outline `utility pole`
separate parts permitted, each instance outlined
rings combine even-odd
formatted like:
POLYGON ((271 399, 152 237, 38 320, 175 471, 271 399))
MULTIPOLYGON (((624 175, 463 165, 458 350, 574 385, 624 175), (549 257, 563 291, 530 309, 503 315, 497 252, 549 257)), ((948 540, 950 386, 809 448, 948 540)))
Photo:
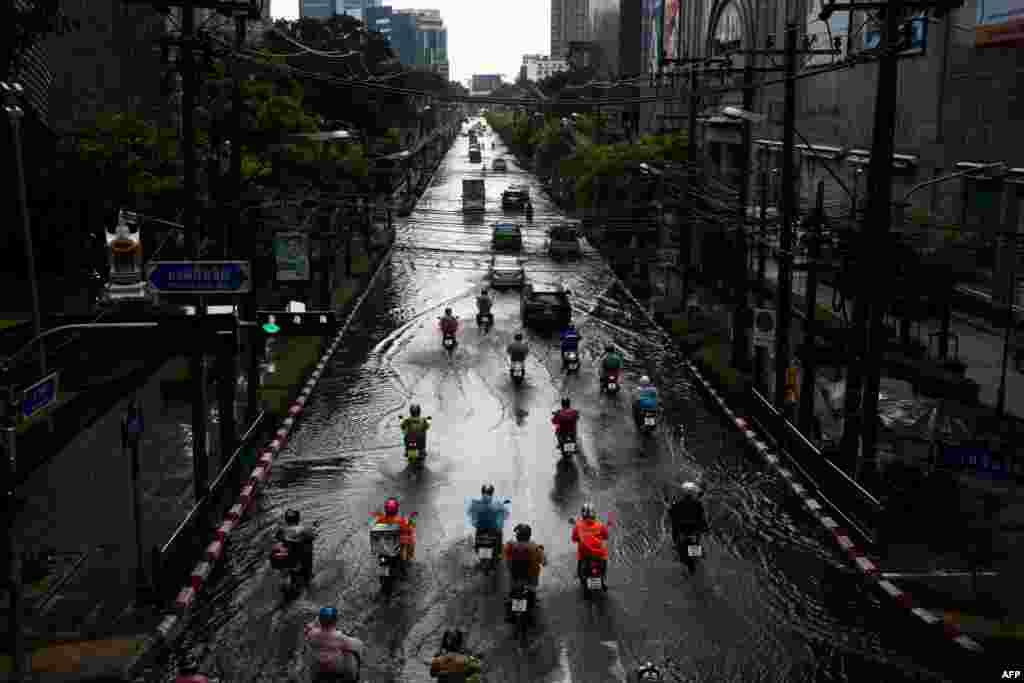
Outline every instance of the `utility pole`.
POLYGON ((785 47, 785 98, 783 144, 782 191, 782 217, 780 233, 780 250, 778 260, 777 307, 778 324, 776 334, 774 404, 781 409, 785 404, 785 392, 787 373, 790 361, 790 339, 792 312, 791 294, 792 280, 793 224, 796 215, 794 165, 796 88, 797 24, 790 22, 786 24, 785 47))
MULTIPOLYGON (((733 327, 733 348, 732 357, 734 367, 744 371, 749 368, 748 335, 750 312, 748 306, 748 266, 746 225, 749 200, 751 153, 751 122, 745 117, 742 122, 742 140, 740 153, 739 218, 736 235, 737 261, 740 266, 739 275, 735 283, 735 309, 733 327)), ((743 110, 750 111, 753 107, 753 56, 747 56, 744 71, 743 110)))
MULTIPOLYGON (((689 227, 684 239, 680 239, 680 248, 682 252, 680 261, 683 271, 683 276, 681 292, 681 307, 684 314, 688 311, 689 288, 696 227, 696 197, 695 187, 697 179, 697 166, 699 158, 699 151, 696 132, 698 103, 696 94, 697 90, 697 68, 696 64, 690 64, 690 83, 688 129, 689 162, 687 172, 686 193, 684 199, 684 204, 689 210, 689 227)), ((679 221, 682 232, 683 221, 679 221)))
POLYGON ((9 599, 8 618, 8 648, 12 661, 15 680, 21 681, 29 674, 23 629, 23 583, 20 544, 16 536, 14 528, 17 512, 15 485, 17 472, 16 425, 18 409, 13 386, 8 388, 4 430, 7 451, 5 460, 6 482, 4 489, 4 505, 6 521, 6 555, 7 561, 6 574, 9 599))
MULTIPOLYGON (((891 0, 884 10, 885 16, 882 44, 885 48, 879 62, 879 66, 872 148, 868 180, 869 204, 861 234, 866 236, 870 227, 872 234, 870 243, 886 253, 892 221, 892 162, 894 150, 895 118, 897 104, 899 31, 903 10, 903 0, 891 0)), ((869 262, 867 258, 861 261, 863 293, 870 314, 870 326, 864 358, 865 374, 864 393, 862 400, 862 456, 870 471, 874 468, 878 430, 877 409, 881 375, 881 362, 886 342, 883 317, 885 309, 885 278, 870 277, 863 267, 869 262)), ((861 246, 866 257, 868 241, 864 239, 861 246)), ((883 273, 890 272, 887 265, 883 265, 883 273)))
POLYGON ((811 220, 812 233, 810 237, 805 294, 805 310, 803 372, 800 396, 799 425, 805 434, 813 434, 815 387, 816 383, 817 325, 816 317, 818 273, 821 250, 822 231, 824 226, 824 180, 818 181, 815 213, 811 220))
MULTIPOLYGON (((757 293, 757 301, 758 307, 764 307, 766 303, 765 291, 766 285, 766 268, 768 252, 767 240, 768 236, 767 210, 768 190, 768 173, 766 169, 762 169, 760 173, 760 235, 758 251, 757 280, 758 284, 757 293)), ((762 387, 764 371, 766 364, 766 348, 758 345, 755 350, 755 366, 756 386, 762 387)))

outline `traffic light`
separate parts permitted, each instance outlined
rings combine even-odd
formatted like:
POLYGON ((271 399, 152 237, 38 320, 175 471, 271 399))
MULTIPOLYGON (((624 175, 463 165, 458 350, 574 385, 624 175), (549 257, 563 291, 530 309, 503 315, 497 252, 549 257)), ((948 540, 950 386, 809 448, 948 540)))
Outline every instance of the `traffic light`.
POLYGON ((295 336, 320 336, 332 332, 337 326, 337 314, 333 311, 326 310, 322 311, 291 312, 287 311, 257 311, 257 323, 264 332, 270 335, 295 336))

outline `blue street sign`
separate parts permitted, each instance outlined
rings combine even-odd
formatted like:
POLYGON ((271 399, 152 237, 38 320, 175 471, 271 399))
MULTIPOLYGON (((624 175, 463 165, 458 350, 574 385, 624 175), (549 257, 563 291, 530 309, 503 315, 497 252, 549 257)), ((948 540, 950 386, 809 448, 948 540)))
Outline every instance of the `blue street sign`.
POLYGON ((251 292, 251 282, 250 261, 159 261, 147 263, 147 279, 154 289, 163 293, 206 294, 239 294, 251 292))
POLYGON ((58 394, 58 372, 54 372, 33 385, 24 390, 21 405, 22 415, 27 419, 54 403, 58 394))
POLYGON ((969 446, 948 446, 943 449, 943 461, 947 466, 971 470, 977 476, 990 479, 1005 479, 1009 476, 1008 464, 1000 458, 994 457, 992 452, 987 447, 967 445, 969 446))

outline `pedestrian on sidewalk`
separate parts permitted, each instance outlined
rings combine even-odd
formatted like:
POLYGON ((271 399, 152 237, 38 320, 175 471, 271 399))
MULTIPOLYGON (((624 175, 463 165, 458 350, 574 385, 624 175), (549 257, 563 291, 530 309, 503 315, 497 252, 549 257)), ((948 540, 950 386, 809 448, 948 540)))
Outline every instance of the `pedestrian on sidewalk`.
POLYGON ((129 401, 126 411, 122 416, 121 423, 122 449, 136 448, 144 428, 144 417, 140 406, 137 397, 133 396, 129 401))

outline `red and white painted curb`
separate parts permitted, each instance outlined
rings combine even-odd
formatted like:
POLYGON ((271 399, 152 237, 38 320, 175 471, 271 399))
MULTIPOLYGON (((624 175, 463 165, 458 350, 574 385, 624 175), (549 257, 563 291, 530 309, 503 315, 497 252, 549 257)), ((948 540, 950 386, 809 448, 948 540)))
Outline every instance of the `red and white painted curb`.
POLYGON ((780 459, 770 446, 751 429, 750 422, 734 413, 717 391, 692 362, 685 361, 688 368, 729 419, 746 438, 748 442, 779 475, 785 479, 791 489, 801 500, 804 508, 818 521, 864 578, 870 582, 899 606, 908 611, 927 626, 942 628, 945 635, 960 647, 973 651, 981 651, 981 646, 969 636, 961 633, 955 624, 944 623, 941 616, 923 608, 915 606, 910 595, 888 580, 883 578, 879 569, 856 545, 845 530, 830 516, 825 512, 824 508, 796 478, 793 472, 780 464, 780 459))
MULTIPOLYGON (((390 261, 391 253, 390 249, 380 263, 339 330, 288 410, 288 416, 284 418, 273 438, 260 452, 257 465, 243 483, 236 502, 228 511, 200 559, 191 573, 189 582, 181 589, 174 601, 174 610, 164 618, 151 638, 151 645, 169 642, 175 638, 185 619, 196 604, 197 598, 217 562, 223 559, 228 542, 233 532, 240 524, 262 487, 267 481, 276 458, 284 448, 297 420, 302 414, 311 396, 352 321, 385 265, 390 261)), ((137 665, 141 657, 129 669, 137 665)))

